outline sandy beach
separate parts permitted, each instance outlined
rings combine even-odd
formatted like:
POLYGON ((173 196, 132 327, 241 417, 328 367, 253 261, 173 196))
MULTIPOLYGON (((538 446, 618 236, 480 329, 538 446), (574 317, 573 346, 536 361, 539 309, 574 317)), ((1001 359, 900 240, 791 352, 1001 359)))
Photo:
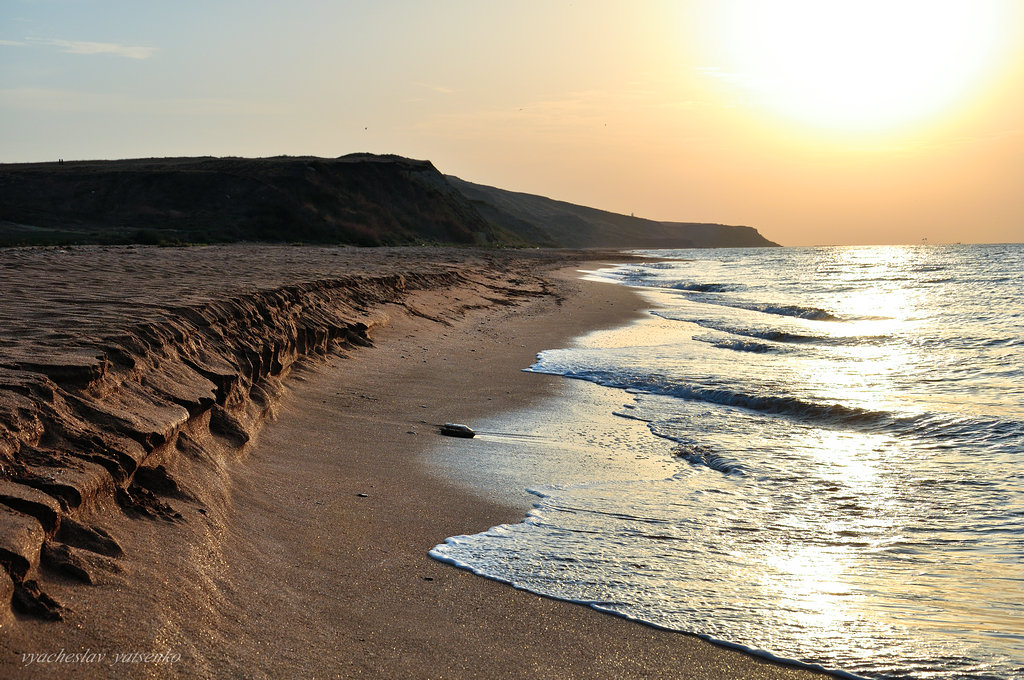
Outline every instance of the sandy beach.
MULTIPOLYGON (((5 252, 4 394, 31 394, 5 413, 6 485, 38 479, 43 463, 77 470, 73 488, 94 490, 74 504, 67 491, 51 504, 61 527, 41 525, 42 559, 18 543, 27 564, 9 590, 34 582, 62 620, 5 610, 0 635, 0 674, 4 677, 418 677, 799 678, 819 675, 511 588, 430 559, 426 552, 447 537, 521 519, 524 507, 490 501, 433 473, 426 459, 439 442, 437 423, 473 419, 538 403, 561 389, 561 379, 522 372, 539 350, 562 345, 584 331, 622 324, 641 312, 640 300, 626 288, 578 280, 576 268, 611 261, 612 254, 233 247, 202 249, 110 248, 5 252), (147 324, 169 334, 164 346, 151 339, 130 362, 103 347, 147 324), (25 415, 32 404, 51 404, 32 438, 13 426, 10 412, 25 415), (267 355, 253 328, 288 327, 267 355), (60 457, 69 443, 93 442, 93 457, 60 457), (112 465, 102 455, 124 448, 139 460, 112 465), (92 413, 91 425, 72 437, 69 422, 92 413), (58 396, 45 400, 38 388, 16 391, 31 378, 58 396), (233 328, 228 320, 241 309, 250 326, 233 328), (217 356, 212 337, 235 349, 217 356), (230 363, 247 356, 246 372, 230 363)), ((12 522, 38 516, 5 501, 12 522)), ((22 496, 56 490, 39 482, 22 496)))

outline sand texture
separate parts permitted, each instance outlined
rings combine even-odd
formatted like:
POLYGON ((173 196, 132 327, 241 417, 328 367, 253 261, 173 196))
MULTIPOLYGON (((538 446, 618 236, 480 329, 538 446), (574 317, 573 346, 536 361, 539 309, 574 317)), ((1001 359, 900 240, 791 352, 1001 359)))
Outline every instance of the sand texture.
POLYGON ((576 281, 554 270, 587 257, 578 253, 227 246, 203 248, 88 248, 0 250, 0 592, 0 677, 654 677, 777 678, 813 675, 701 642, 509 588, 431 560, 426 552, 446 537, 520 519, 523 509, 494 503, 430 474, 423 458, 439 440, 436 424, 529 405, 558 389, 558 379, 523 373, 536 351, 562 343, 585 329, 619 323, 637 312, 638 302, 627 289, 576 281))

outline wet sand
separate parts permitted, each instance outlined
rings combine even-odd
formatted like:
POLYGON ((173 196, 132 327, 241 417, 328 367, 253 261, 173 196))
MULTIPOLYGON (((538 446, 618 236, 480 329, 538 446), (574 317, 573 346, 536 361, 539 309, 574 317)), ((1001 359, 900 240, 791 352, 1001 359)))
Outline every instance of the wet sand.
POLYGON ((0 674, 4 677, 579 677, 800 678, 816 674, 776 665, 687 636, 663 631, 509 588, 430 559, 426 552, 446 537, 521 519, 523 507, 490 502, 432 473, 425 457, 441 441, 434 425, 448 420, 463 421, 540 402, 560 388, 559 378, 521 372, 541 349, 558 346, 582 331, 619 324, 639 313, 639 299, 621 287, 575 280, 570 269, 551 274, 551 265, 509 260, 500 266, 514 287, 539 291, 529 278, 546 270, 546 293, 525 295, 471 286, 428 288, 365 310, 379 322, 368 329, 375 348, 351 346, 314 361, 300 360, 285 372, 270 409, 275 417, 240 448, 222 436, 211 435, 209 416, 198 415, 182 425, 180 455, 163 459, 179 490, 161 497, 181 518, 145 517, 102 495, 74 515, 84 525, 98 528, 118 541, 124 554, 92 569, 93 586, 39 566, 45 591, 62 605, 63 621, 46 622, 21 615, 8 616, 0 633, 0 674), (43 663, 63 650, 65 654, 104 654, 101 659, 43 663), (50 655, 26 666, 23 654, 50 655))

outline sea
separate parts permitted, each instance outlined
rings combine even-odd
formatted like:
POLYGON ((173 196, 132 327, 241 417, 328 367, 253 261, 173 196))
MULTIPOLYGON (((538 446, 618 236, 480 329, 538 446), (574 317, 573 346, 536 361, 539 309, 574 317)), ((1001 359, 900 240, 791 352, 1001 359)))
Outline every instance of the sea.
POLYGON ((448 539, 430 552, 433 557, 519 588, 791 662, 859 678, 1024 679, 1024 245, 944 245, 643 251, 644 259, 585 273, 586 277, 638 289, 650 310, 641 321, 580 337, 568 347, 544 350, 527 370, 586 382, 559 400, 482 424, 482 454, 448 462, 473 478, 527 484, 535 505, 521 522, 448 539))

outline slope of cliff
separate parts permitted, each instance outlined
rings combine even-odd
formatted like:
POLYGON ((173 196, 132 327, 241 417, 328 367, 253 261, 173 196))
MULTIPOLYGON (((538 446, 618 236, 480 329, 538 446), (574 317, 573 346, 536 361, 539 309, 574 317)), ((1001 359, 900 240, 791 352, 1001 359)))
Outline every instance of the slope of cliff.
POLYGON ((703 247, 758 247, 779 245, 766 239, 754 227, 725 225, 709 223, 662 222, 614 213, 530 194, 515 192, 469 182, 450 175, 447 180, 473 203, 476 209, 495 226, 518 235, 526 240, 553 247, 665 248, 703 247))

